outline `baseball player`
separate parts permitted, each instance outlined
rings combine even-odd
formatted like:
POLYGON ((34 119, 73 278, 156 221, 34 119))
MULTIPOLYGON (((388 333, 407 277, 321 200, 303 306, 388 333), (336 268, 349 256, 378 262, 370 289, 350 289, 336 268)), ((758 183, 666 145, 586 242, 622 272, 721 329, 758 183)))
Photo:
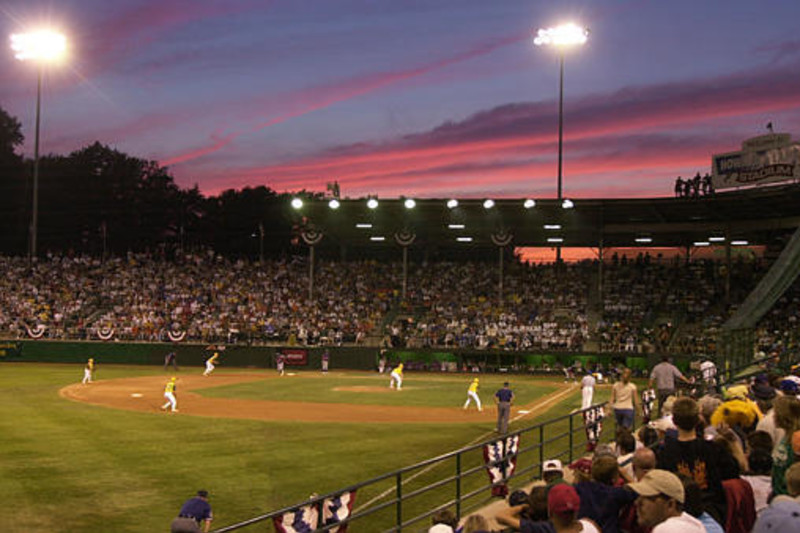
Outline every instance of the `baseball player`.
POLYGON ((206 368, 203 374, 204 377, 208 377, 214 370, 219 356, 219 352, 214 352, 214 354, 205 362, 206 368))
POLYGON ((593 396, 594 392, 594 388, 596 384, 596 379, 587 369, 587 371, 581 382, 582 388, 582 401, 581 410, 589 408, 592 404, 593 396))
POLYGON ((92 382, 95 366, 93 358, 89 358, 86 365, 84 369, 84 376, 82 380, 82 384, 86 384, 92 382))
POLYGON ((176 377, 173 376, 166 384, 164 392, 164 396, 167 401, 161 408, 162 410, 166 410, 170 407, 171 412, 177 412, 176 385, 176 377))
POLYGON ((467 393, 467 399, 463 407, 466 411, 472 399, 474 400, 477 406, 479 411, 482 411, 482 405, 479 397, 477 392, 479 385, 479 378, 475 377, 469 387, 467 393))
POLYGON ((277 356, 276 363, 276 368, 280 376, 283 376, 285 373, 285 355, 281 354, 277 356))
POLYGON ((389 387, 394 388, 396 383, 397 391, 402 390, 403 372, 403 363, 401 363, 390 373, 390 383, 389 387))

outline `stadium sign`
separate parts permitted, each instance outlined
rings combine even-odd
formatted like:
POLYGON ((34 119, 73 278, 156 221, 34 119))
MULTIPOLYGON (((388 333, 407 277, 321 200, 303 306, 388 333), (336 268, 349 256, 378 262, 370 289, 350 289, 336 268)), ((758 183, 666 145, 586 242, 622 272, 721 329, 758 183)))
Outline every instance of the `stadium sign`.
POLYGON ((712 155, 712 183, 715 190, 747 186, 755 186, 792 180, 800 180, 800 143, 792 142, 791 135, 784 133, 770 133, 745 140, 740 151, 712 155))

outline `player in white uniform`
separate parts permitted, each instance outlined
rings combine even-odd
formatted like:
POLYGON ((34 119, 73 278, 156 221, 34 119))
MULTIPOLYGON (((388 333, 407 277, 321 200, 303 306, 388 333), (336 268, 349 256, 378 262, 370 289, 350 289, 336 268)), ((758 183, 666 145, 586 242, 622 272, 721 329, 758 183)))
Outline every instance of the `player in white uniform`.
POLYGON ((401 363, 390 373, 390 383, 389 387, 392 388, 396 387, 398 391, 402 390, 403 374, 403 363, 401 363))
POLYGON ((468 397, 463 407, 466 411, 472 399, 474 400, 477 406, 479 411, 482 411, 482 405, 479 397, 477 392, 479 385, 479 378, 475 377, 469 387, 467 393, 468 397))
POLYGON ((706 387, 707 391, 712 391, 716 385, 716 381, 717 369, 715 364, 710 358, 706 358, 700 365, 700 370, 702 378, 706 387))
POLYGON ((587 371, 581 382, 582 388, 582 403, 581 410, 589 408, 592 404, 594 389, 596 383, 596 379, 591 373, 587 371))
POLYGON ((214 352, 214 354, 206 361, 205 366, 206 367, 203 376, 207 377, 214 371, 217 360, 219 356, 219 352, 214 352))
POLYGON ((89 358, 85 367, 84 372, 84 376, 82 380, 82 384, 92 383, 92 381, 94 370, 94 358, 89 358))
POLYGON ((168 401, 160 408, 163 410, 167 410, 168 408, 173 412, 177 412, 177 400, 175 395, 176 391, 176 377, 172 377, 167 383, 165 387, 164 394, 164 398, 168 401))

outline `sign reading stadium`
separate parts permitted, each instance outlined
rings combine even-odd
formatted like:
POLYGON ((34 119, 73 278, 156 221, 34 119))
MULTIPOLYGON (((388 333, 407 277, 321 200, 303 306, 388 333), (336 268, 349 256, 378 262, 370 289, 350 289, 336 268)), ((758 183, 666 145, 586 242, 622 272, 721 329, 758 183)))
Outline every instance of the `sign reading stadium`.
POLYGON ((736 187, 753 186, 790 180, 800 180, 800 143, 792 142, 791 135, 784 133, 772 133, 744 140, 741 151, 712 155, 712 183, 715 190, 727 189, 736 187))

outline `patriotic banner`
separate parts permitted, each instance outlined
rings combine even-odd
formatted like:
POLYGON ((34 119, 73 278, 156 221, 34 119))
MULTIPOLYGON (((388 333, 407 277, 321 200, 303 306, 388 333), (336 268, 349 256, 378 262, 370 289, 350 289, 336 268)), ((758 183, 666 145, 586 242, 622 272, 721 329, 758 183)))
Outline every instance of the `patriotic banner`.
POLYGON ((276 533, 311 533, 317 529, 319 515, 316 504, 310 504, 272 518, 276 533))
POLYGON ((107 341, 113 338, 115 331, 114 327, 108 326, 102 326, 97 329, 96 333, 98 338, 104 341, 107 341))
MULTIPOLYGON (((356 491, 351 491, 326 499, 322 503, 322 522, 320 527, 338 524, 345 520, 350 516, 355 497, 356 491)), ((346 533, 349 524, 344 524, 339 526, 331 527, 328 531, 334 533, 346 533)))
POLYGON ((186 336, 186 331, 174 330, 169 329, 167 332, 168 338, 173 342, 179 342, 183 341, 186 336))
POLYGON ((38 324, 33 328, 26 325, 25 327, 30 338, 39 339, 43 337, 48 327, 42 324, 38 324))
POLYGON ((322 501, 306 505, 272 518, 276 533, 311 533, 319 529, 324 528, 331 533, 346 533, 348 524, 337 525, 350 517, 355 498, 356 491, 354 490, 326 498, 322 501))
POLYGON ((641 394, 641 401, 643 417, 643 424, 647 424, 651 419, 651 415, 656 398, 656 394, 655 390, 651 389, 645 389, 641 394))
POLYGON ((602 421, 605 417, 604 410, 602 406, 588 409, 583 412, 584 423, 587 439, 587 451, 593 451, 599 441, 602 431, 602 421))
POLYGON ((508 493, 508 488, 505 480, 512 476, 516 466, 517 458, 516 454, 519 448, 519 435, 514 435, 486 444, 483 451, 484 459, 487 466, 487 473, 492 484, 492 496, 501 497, 505 497, 508 493))

